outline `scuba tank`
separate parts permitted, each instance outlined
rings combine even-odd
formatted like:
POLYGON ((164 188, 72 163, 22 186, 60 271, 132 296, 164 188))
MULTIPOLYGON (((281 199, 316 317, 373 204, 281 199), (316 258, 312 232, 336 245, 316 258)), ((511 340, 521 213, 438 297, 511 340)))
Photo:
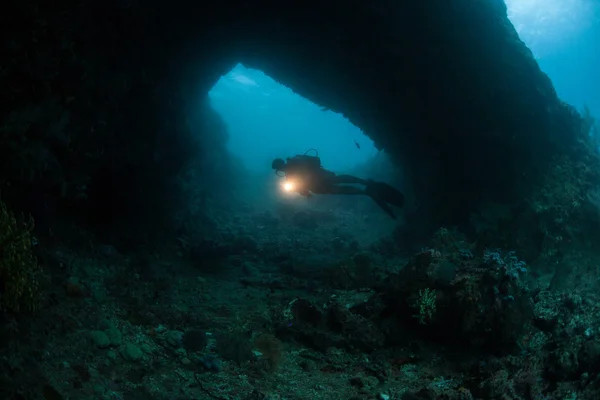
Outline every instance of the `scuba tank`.
POLYGON ((293 167, 298 166, 302 167, 306 167, 310 169, 317 169, 321 168, 321 161, 319 157, 317 149, 308 149, 304 154, 295 156, 290 158, 287 158, 287 162, 288 166, 293 167), (314 152, 316 155, 308 155, 309 152, 314 152))

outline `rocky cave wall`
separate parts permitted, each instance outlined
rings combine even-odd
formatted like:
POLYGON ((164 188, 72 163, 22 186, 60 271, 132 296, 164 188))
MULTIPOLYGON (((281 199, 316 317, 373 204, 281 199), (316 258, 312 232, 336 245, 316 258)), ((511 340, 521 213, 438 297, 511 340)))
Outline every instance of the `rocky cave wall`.
POLYGON ((549 80, 541 71, 507 19, 503 1, 337 1, 252 1, 232 0, 208 4, 202 2, 66 1, 50 5, 35 0, 12 1, 0 18, 4 31, 0 77, 6 90, 0 94, 3 145, 0 156, 4 163, 0 180, 4 197, 27 209, 67 209, 79 218, 97 215, 107 225, 120 221, 146 221, 165 213, 175 205, 173 177, 185 170, 191 159, 201 157, 204 175, 216 174, 212 154, 222 154, 227 133, 204 99, 211 86, 237 62, 258 68, 314 102, 345 115, 402 164, 418 189, 420 219, 426 214, 430 226, 464 222, 483 200, 508 201, 525 194, 520 189, 535 180, 557 153, 573 146, 580 128, 580 116, 558 99, 549 80), (200 109, 207 123, 189 123, 200 109))
POLYGON ((560 151, 558 147, 574 145, 581 127, 578 114, 559 100, 548 77, 541 72, 531 53, 521 41, 508 19, 503 1, 480 1, 358 2, 327 2, 321 5, 318 12, 298 6, 273 10, 265 16, 258 12, 249 21, 262 21, 256 26, 243 28, 256 34, 239 43, 239 59, 248 66, 259 68, 313 101, 343 114, 360 127, 405 167, 418 191, 417 196, 423 212, 436 224, 462 223, 484 201, 511 202, 524 195, 523 188, 532 183, 525 174, 534 181, 560 151))

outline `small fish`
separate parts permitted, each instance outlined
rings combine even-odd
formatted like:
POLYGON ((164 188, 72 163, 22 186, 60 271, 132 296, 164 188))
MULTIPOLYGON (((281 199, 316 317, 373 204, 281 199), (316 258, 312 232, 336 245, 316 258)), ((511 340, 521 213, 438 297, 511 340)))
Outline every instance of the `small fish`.
POLYGON ((354 139, 354 143, 359 150, 361 147, 359 143, 355 140, 354 139))

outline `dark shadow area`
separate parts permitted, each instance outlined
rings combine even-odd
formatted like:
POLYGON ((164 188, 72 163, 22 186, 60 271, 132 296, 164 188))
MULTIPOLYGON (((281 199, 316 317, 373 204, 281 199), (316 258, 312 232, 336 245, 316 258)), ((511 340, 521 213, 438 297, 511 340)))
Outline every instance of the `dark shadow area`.
POLYGON ((411 218, 427 233, 441 224, 468 225, 469 216, 487 201, 506 203, 529 196, 528 191, 557 157, 573 155, 582 123, 577 113, 558 99, 548 78, 542 73, 506 17, 502 1, 445 4, 425 2, 385 3, 376 7, 360 3, 298 3, 297 7, 263 1, 251 3, 231 1, 210 8, 185 2, 166 5, 158 2, 89 4, 67 3, 59 10, 33 2, 10 3, 3 21, 23 27, 5 42, 3 76, 10 84, 2 98, 4 126, 3 131, 5 172, 2 181, 14 188, 4 194, 19 204, 31 187, 44 192, 36 201, 66 209, 87 221, 99 215, 102 221, 140 222, 164 213, 178 196, 171 182, 194 157, 203 158, 201 175, 210 175, 211 155, 225 141, 218 125, 211 121, 211 111, 203 111, 207 119, 193 126, 188 123, 193 112, 204 107, 198 99, 237 62, 260 69, 312 101, 341 113, 362 129, 393 157, 403 160, 421 209, 411 218))
MULTIPOLYGON (((597 282, 600 209, 600 166, 597 123, 590 113, 582 116, 560 99, 507 18, 502 0, 408 1, 241 1, 68 1, 10 0, 0 14, 0 394, 0 399, 154 399, 225 398, 250 400, 280 397, 336 400, 356 398, 425 399, 574 398, 600 398, 597 282), (372 208, 346 198, 323 197, 303 206, 275 196, 276 181, 251 175, 227 150, 228 127, 209 104, 207 94, 220 77, 238 63, 261 70, 316 104, 341 114, 366 133, 385 154, 357 171, 377 175, 407 191, 403 216, 388 231, 372 208)), ((377 186, 389 195, 392 187, 377 186)))

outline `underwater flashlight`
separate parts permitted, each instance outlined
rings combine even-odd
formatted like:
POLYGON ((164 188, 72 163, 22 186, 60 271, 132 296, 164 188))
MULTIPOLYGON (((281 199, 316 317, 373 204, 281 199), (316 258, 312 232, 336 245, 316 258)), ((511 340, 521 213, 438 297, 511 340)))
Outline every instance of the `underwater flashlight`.
POLYGON ((284 190, 284 191, 289 192, 293 191, 295 187, 294 183, 287 181, 289 182, 285 182, 282 186, 284 190))

